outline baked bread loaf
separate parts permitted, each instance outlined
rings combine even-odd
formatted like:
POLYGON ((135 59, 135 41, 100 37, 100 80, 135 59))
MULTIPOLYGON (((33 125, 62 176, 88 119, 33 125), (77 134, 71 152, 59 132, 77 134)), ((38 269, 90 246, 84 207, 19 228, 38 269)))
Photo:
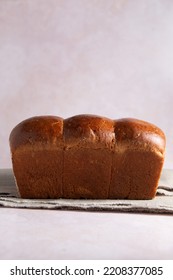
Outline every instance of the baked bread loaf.
POLYGON ((78 198, 101 199, 151 199, 155 196, 164 160, 165 146, 165 135, 158 127, 146 122, 129 118, 117 120, 112 120, 107 118, 91 115, 79 115, 64 120, 61 118, 53 116, 44 116, 34 117, 26 120, 17 125, 12 131, 10 135, 10 145, 12 160, 14 174, 19 193, 22 198, 78 198))

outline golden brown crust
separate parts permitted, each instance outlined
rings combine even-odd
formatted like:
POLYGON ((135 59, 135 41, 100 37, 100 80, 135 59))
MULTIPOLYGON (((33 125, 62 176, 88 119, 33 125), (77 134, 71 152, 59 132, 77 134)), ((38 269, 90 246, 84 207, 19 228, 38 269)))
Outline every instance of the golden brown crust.
POLYGON ((114 133, 114 121, 110 119, 107 118, 94 115, 78 115, 64 120, 64 136, 65 146, 68 148, 76 145, 80 147, 86 147, 90 146, 95 149, 98 149, 103 147, 108 148, 111 146, 114 141, 115 138, 114 133))
POLYGON ((134 119, 127 118, 114 121, 110 119, 93 115, 79 115, 64 120, 61 118, 53 116, 44 116, 31 118, 22 122, 13 129, 10 135, 10 144, 12 156, 13 168, 14 172, 21 196, 27 198, 117 198, 140 199, 150 199, 154 197, 157 189, 158 182, 163 164, 165 147, 165 134, 156 126, 146 122, 134 119))
POLYGON ((165 150, 165 136, 162 130, 156 126, 147 122, 131 118, 125 118, 123 119, 115 120, 115 136, 117 145, 118 145, 126 147, 130 146, 130 149, 140 149, 142 148, 146 150, 156 150, 163 154, 165 150))
POLYGON ((53 116, 37 116, 25 120, 18 124, 12 131, 10 135, 10 144, 13 151, 18 148, 22 148, 20 147, 28 144, 29 146, 41 143, 41 145, 46 144, 57 144, 57 146, 61 145, 63 141, 63 119, 59 117, 53 116))

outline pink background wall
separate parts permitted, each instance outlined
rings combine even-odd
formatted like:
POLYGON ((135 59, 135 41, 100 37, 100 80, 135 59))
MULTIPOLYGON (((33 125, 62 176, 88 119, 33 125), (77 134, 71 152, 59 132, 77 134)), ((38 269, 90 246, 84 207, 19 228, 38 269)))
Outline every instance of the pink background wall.
POLYGON ((173 29, 173 0, 147 0, 143 1, 135 0, 0 0, 0 102, 1 106, 0 115, 0 168, 11 167, 8 139, 11 129, 19 122, 26 118, 36 115, 52 114, 64 117, 82 113, 93 113, 113 118, 134 117, 154 123, 165 131, 167 138, 167 150, 165 168, 173 168, 173 29))

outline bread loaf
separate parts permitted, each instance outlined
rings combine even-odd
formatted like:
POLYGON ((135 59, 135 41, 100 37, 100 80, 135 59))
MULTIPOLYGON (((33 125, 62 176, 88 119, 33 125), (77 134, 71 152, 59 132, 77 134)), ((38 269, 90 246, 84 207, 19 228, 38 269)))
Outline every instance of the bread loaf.
POLYGON ((10 135, 10 145, 14 175, 20 196, 23 198, 73 198, 108 199, 151 199, 155 196, 164 160, 165 146, 165 135, 158 127, 146 122, 134 119, 127 118, 113 121, 107 118, 91 115, 79 115, 64 120, 61 118, 53 116, 44 116, 34 117, 26 120, 17 125, 12 131, 10 135))

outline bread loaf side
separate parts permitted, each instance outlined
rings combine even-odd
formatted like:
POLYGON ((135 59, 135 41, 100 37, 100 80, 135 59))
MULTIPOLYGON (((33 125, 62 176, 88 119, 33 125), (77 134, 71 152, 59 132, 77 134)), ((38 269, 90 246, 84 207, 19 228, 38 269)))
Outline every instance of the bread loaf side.
POLYGON ((10 143, 12 159, 13 169, 14 174, 19 193, 22 198, 53 198, 62 197, 62 183, 63 161, 63 119, 61 118, 50 116, 43 116, 39 117, 33 117, 22 122, 13 129, 10 136, 10 143))
POLYGON ((103 117, 92 115, 79 115, 63 120, 62 118, 53 116, 44 116, 34 117, 26 120, 17 125, 12 131, 10 135, 10 145, 12 160, 14 174, 19 193, 22 198, 60 198, 121 199, 151 199, 155 196, 164 160, 165 146, 165 135, 158 127, 146 122, 129 118, 117 120, 113 120, 103 117))

